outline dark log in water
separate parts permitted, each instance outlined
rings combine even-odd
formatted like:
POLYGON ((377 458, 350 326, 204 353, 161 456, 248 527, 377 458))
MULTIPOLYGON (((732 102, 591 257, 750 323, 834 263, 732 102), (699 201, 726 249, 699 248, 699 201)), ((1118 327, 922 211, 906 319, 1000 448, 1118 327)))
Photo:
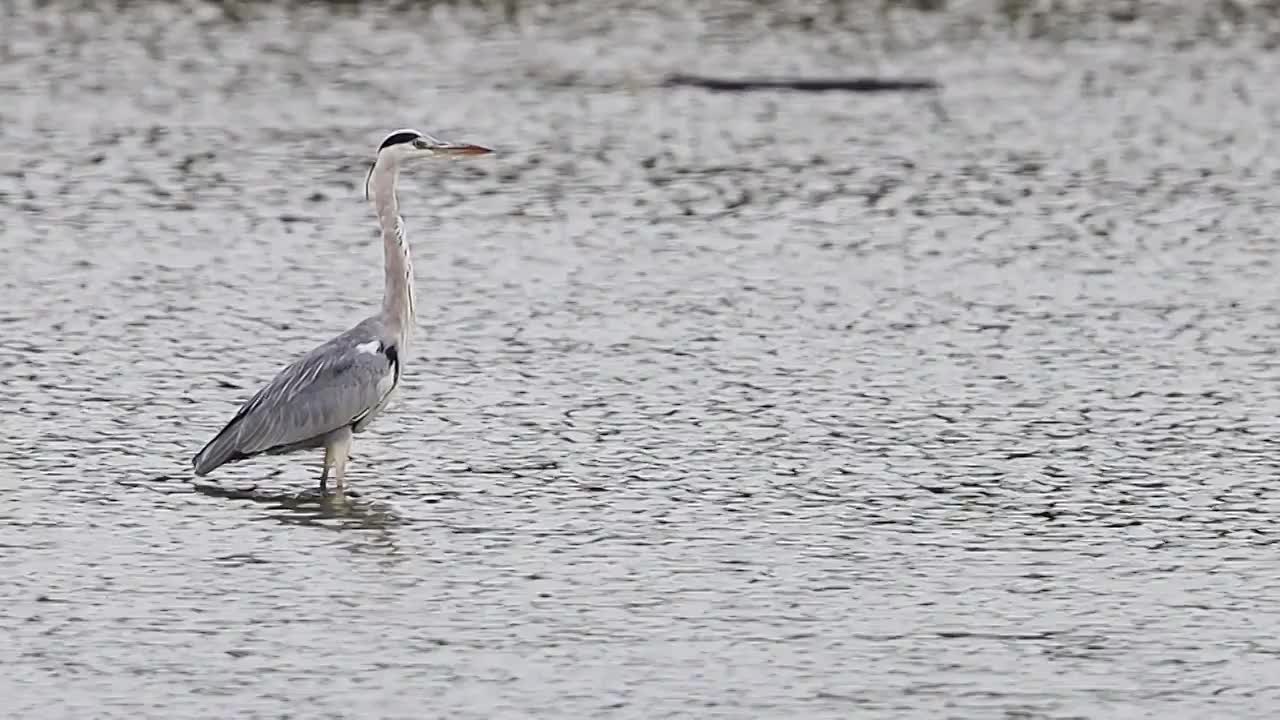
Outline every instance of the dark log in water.
POLYGON ((672 74, 664 80, 664 86, 680 86, 699 87, 715 91, 791 90, 809 92, 820 92, 835 91, 860 92, 916 91, 937 89, 939 85, 935 81, 927 79, 840 78, 817 79, 787 78, 768 79, 762 78, 728 79, 682 74, 672 74))

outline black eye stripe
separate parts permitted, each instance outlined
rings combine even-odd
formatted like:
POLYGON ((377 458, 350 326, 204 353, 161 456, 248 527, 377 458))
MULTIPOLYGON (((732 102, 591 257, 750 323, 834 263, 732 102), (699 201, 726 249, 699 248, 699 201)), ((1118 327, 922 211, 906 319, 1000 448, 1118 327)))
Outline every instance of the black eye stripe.
POLYGON ((379 151, 390 146, 400 144, 412 142, 421 138, 421 136, 415 133, 405 132, 400 133, 396 133, 386 138, 379 148, 379 151))

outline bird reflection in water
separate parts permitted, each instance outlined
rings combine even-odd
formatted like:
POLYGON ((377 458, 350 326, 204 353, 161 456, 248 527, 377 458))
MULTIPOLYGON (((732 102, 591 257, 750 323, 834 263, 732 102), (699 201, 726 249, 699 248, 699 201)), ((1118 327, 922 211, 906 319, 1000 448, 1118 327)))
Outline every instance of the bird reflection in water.
POLYGON ((195 491, 206 496, 227 499, 248 501, 266 506, 269 512, 264 516, 287 525, 325 528, 337 531, 365 530, 375 533, 361 533, 362 541, 351 546, 352 551, 378 551, 397 555, 399 549, 390 530, 409 523, 407 519, 387 503, 362 499, 350 490, 344 495, 320 492, 314 489, 298 493, 282 492, 259 488, 255 485, 237 488, 205 483, 191 483, 195 491))

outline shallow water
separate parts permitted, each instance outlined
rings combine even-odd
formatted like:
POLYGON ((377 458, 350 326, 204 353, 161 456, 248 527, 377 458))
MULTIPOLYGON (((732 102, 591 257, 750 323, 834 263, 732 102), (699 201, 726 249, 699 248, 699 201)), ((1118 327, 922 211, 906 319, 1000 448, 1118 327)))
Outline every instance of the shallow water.
POLYGON ((1280 702, 1276 548, 1277 286, 1275 272, 1277 57, 1253 37, 1189 42, 1183 24, 1132 23, 1035 38, 926 15, 897 14, 876 28, 772 22, 728 2, 714 12, 546 10, 505 18, 478 10, 395 13, 254 8, 248 19, 148 4, 98 13, 10 6, 0 39, 0 249, 0 400, 7 445, 0 453, 1 693, 11 717, 707 718, 1270 717, 1280 702), (498 149, 484 161, 418 165, 406 178, 401 198, 418 269, 419 332, 398 402, 356 442, 349 505, 311 499, 318 455, 231 465, 193 486, 188 459, 278 367, 377 308, 381 253, 360 188, 372 150, 386 132, 405 125, 498 149), (931 75, 944 89, 925 95, 718 94, 659 86, 672 71, 931 75))

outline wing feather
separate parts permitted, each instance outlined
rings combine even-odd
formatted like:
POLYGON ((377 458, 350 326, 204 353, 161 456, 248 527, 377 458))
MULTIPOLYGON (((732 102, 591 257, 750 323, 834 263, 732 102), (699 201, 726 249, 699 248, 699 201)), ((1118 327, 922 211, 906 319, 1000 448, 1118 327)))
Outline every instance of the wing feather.
POLYGON ((285 368, 244 404, 230 422, 193 459, 196 475, 203 475, 223 464, 264 453, 277 453, 319 446, 327 433, 351 424, 381 402, 391 387, 394 370, 391 357, 382 352, 370 352, 356 347, 370 338, 358 327, 317 348, 285 368))

